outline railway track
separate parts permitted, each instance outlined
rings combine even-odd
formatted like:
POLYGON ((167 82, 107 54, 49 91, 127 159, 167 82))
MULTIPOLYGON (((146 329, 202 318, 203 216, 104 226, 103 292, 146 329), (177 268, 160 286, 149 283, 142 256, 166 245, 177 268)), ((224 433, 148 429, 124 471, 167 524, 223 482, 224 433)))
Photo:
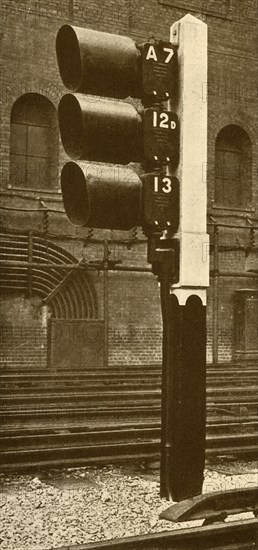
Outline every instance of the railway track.
POLYGON ((176 530, 150 535, 141 535, 141 536, 112 540, 103 542, 61 547, 55 550, 198 550, 209 550, 213 549, 220 550, 255 550, 257 547, 257 533, 258 523, 257 519, 252 519, 248 520, 216 524, 217 525, 176 530))
MULTIPOLYGON (((1 441, 2 446, 0 468, 4 471, 31 469, 35 467, 77 466, 87 465, 93 463, 105 463, 117 461, 124 461, 133 459, 159 459, 160 447, 160 441, 159 434, 155 435, 154 430, 146 429, 131 430, 122 428, 122 430, 98 430, 68 434, 56 434, 48 435, 36 434, 32 436, 28 436, 21 441, 21 436, 12 439, 11 446, 3 437, 1 441)), ((207 456, 229 455, 251 457, 257 456, 257 434, 248 435, 207 436, 207 456)))
MULTIPOLYGON (((0 435, 0 466, 1 470, 29 469, 40 466, 73 465, 84 465, 96 462, 110 462, 115 460, 146 459, 159 459, 160 423, 160 397, 161 370, 158 366, 138 367, 128 367, 90 369, 86 371, 53 373, 29 371, 10 372, 5 368, 0 377, 1 418, 0 435)), ((254 366, 239 369, 235 367, 214 369, 209 368, 207 374, 207 456, 226 455, 256 457, 258 453, 257 429, 258 425, 257 405, 258 371, 254 366)))

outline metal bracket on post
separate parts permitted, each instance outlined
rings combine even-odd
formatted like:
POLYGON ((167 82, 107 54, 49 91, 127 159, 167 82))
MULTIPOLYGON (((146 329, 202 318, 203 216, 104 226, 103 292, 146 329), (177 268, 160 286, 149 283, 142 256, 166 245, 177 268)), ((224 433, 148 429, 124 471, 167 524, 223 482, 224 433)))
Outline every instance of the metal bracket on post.
POLYGON ((166 278, 170 286, 174 282, 176 283, 178 279, 179 259, 179 244, 177 240, 172 238, 163 238, 162 233, 158 232, 154 232, 151 236, 148 237, 148 246, 147 261, 152 264, 152 273, 157 276, 160 283, 166 278))

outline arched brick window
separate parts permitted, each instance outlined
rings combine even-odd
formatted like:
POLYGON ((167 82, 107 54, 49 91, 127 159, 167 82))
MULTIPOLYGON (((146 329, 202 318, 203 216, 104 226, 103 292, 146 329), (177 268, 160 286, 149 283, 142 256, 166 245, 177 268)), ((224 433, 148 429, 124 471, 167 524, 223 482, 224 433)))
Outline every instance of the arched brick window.
POLYGON ((58 185, 58 122, 56 110, 50 101, 42 95, 34 93, 29 93, 20 97, 13 106, 11 114, 10 164, 10 183, 12 187, 20 187, 30 189, 55 189, 58 185))
POLYGON ((228 125, 220 131, 216 139, 215 170, 215 204, 222 207, 241 208, 250 206, 252 198, 252 150, 250 138, 242 128, 236 125, 228 125))

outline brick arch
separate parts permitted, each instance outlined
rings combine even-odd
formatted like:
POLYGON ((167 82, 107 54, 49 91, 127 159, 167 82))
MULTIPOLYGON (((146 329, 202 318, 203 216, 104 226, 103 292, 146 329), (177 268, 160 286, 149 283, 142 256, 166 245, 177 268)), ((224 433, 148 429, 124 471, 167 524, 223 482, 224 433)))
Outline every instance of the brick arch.
POLYGON ((6 88, 3 84, 3 97, 5 101, 5 105, 8 105, 9 115, 15 102, 21 97, 26 94, 32 93, 44 96, 47 99, 52 103, 56 109, 60 100, 65 91, 65 89, 60 80, 60 84, 54 83, 51 79, 43 78, 44 79, 37 78, 33 78, 26 81, 19 82, 19 85, 12 87, 6 84, 6 88))
POLYGON ((240 125, 235 123, 231 123, 226 125, 221 128, 216 137, 216 142, 220 135, 228 129, 233 131, 231 132, 239 132, 243 134, 245 134, 246 140, 247 138, 250 143, 251 146, 252 142, 252 141, 248 132, 240 125))
POLYGON ((224 127, 232 125, 239 126, 242 130, 246 132, 252 143, 255 143, 256 137, 256 128, 255 124, 253 120, 247 121, 246 117, 237 114, 227 113, 216 113, 216 117, 214 113, 214 118, 209 117, 208 126, 208 130, 210 134, 210 138, 215 141, 216 138, 219 133, 224 127))
POLYGON ((31 91, 20 95, 13 101, 10 111, 10 118, 14 117, 15 115, 15 111, 20 110, 18 109, 22 108, 23 104, 26 100, 32 100, 31 103, 32 109, 33 107, 33 100, 36 104, 37 100, 40 100, 49 106, 50 109, 55 110, 55 106, 51 100, 43 94, 39 92, 35 91, 31 91))

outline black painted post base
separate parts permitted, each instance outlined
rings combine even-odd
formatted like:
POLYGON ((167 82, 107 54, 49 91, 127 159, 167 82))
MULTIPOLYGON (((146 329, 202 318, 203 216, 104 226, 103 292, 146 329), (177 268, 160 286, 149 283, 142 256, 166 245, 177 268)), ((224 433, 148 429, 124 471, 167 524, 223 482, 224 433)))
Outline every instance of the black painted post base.
POLYGON ((198 295, 190 295, 185 305, 180 305, 177 296, 173 294, 166 297, 167 305, 164 305, 164 294, 161 300, 163 317, 163 363, 162 386, 161 449, 160 496, 178 501, 190 498, 201 493, 203 481, 205 461, 205 427, 206 405, 206 309, 198 295))

